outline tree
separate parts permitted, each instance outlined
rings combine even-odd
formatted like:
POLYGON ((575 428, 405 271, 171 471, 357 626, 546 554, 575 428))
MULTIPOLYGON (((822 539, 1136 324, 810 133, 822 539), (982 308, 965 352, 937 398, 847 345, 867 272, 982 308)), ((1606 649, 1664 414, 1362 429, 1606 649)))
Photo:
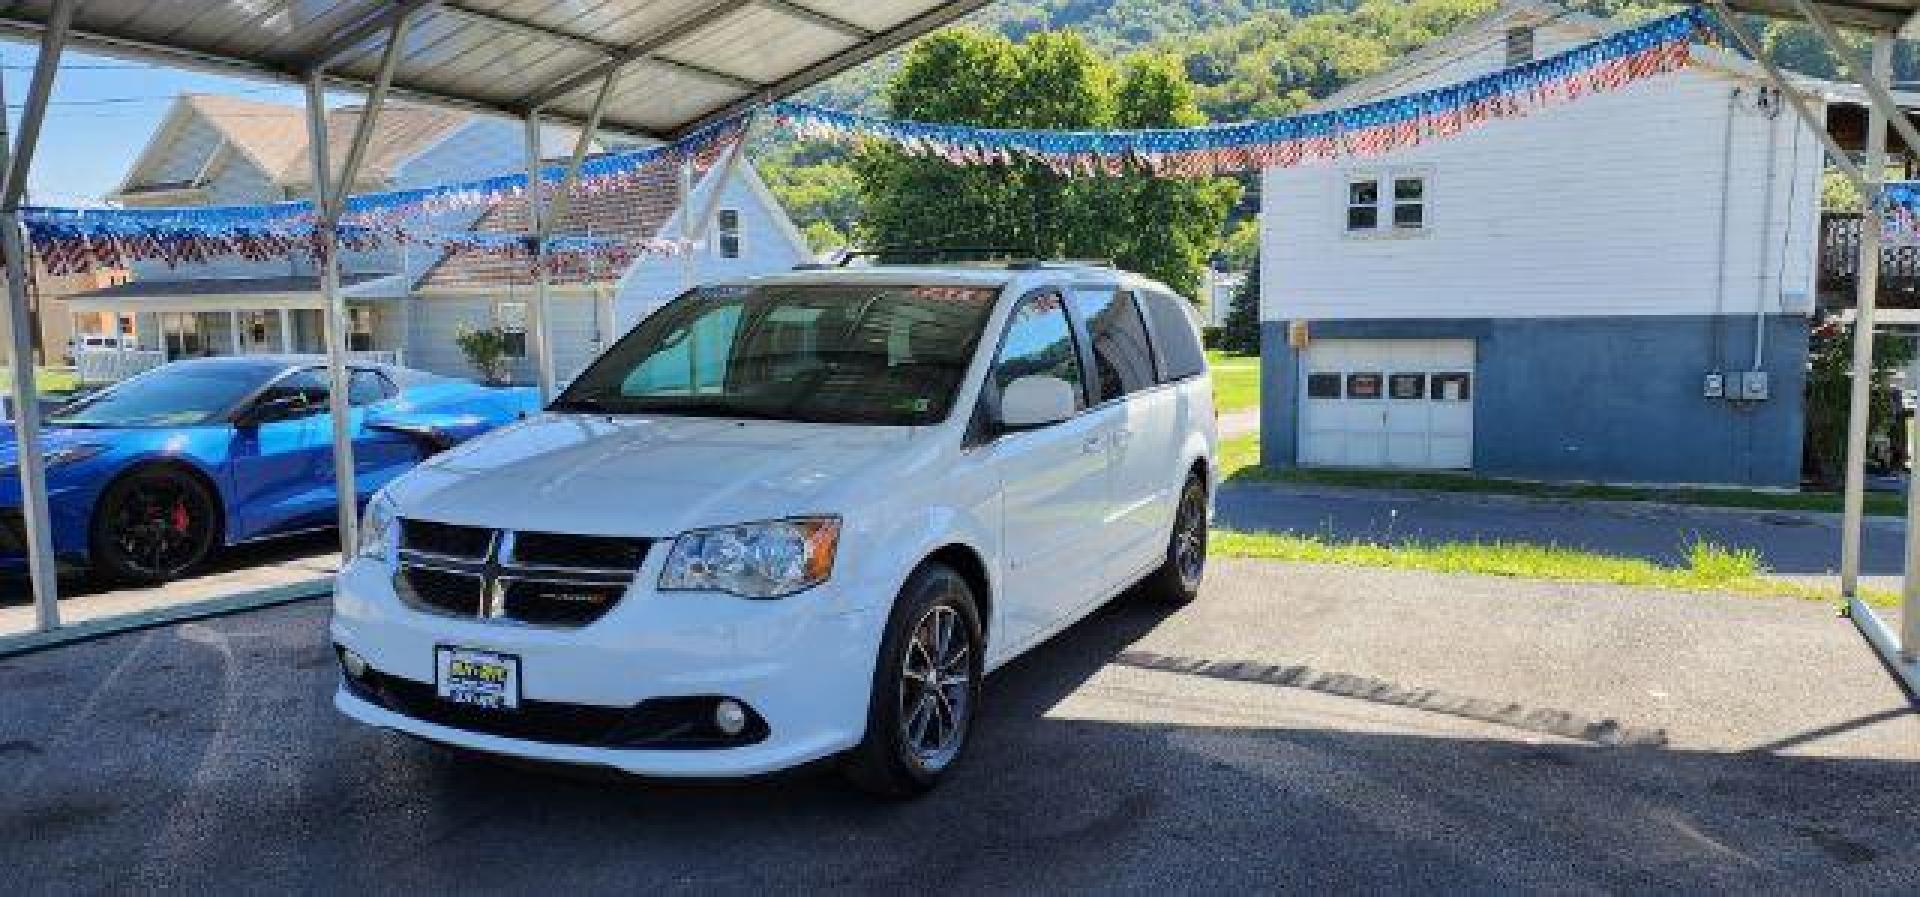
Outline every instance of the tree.
MULTIPOLYGON (((1806 453, 1813 477, 1827 488, 1838 487, 1842 478, 1851 395, 1853 347, 1853 327, 1831 319, 1815 329, 1811 337, 1806 403, 1806 453)), ((1911 341, 1902 335, 1877 333, 1874 340, 1874 369, 1871 376, 1873 400, 1869 405, 1869 439, 1878 434, 1893 439, 1892 428, 1900 423, 1894 412, 1896 391, 1891 377, 1910 362, 1915 355, 1911 341)))
POLYGON ((1261 348, 1260 321, 1260 271, 1259 262, 1256 258, 1244 281, 1234 295, 1219 338, 1220 348, 1231 353, 1246 354, 1258 354, 1261 348))
MULTIPOLYGON (((1239 187, 1228 180, 1161 181, 1141 174, 1068 178, 1026 160, 1007 166, 957 167, 938 159, 915 159, 887 146, 868 146, 858 154, 854 166, 861 188, 864 234, 877 248, 992 248, 1042 257, 1107 258, 1155 277, 1191 296, 1239 187)), ((1118 71, 1074 33, 1041 32, 1019 43, 970 28, 938 33, 913 47, 887 90, 888 114, 897 118, 1006 128, 1089 129, 1182 126, 1204 121, 1178 60, 1160 55, 1129 59, 1118 71)))

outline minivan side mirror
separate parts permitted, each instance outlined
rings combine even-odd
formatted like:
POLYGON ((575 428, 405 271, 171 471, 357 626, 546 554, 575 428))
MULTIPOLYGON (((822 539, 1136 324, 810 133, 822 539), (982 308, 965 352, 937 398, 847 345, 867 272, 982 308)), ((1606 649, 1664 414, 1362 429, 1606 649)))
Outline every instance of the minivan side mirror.
POLYGON ((1075 387, 1064 379, 1048 375, 1030 375, 1017 378, 1002 390, 999 405, 999 423, 1003 429, 1016 430, 1044 426, 1069 419, 1078 411, 1075 387))

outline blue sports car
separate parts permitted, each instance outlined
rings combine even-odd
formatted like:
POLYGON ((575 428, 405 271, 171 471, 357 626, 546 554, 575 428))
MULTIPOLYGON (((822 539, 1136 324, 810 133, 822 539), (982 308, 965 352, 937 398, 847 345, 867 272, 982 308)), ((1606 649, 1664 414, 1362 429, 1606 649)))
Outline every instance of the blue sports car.
MULTIPOLYGON (((218 547, 333 526, 337 507, 332 464, 332 426, 323 358, 246 356, 176 361, 74 402, 48 415, 43 436, 55 552, 61 560, 122 581, 158 583, 186 574, 218 547)), ((538 409, 537 393, 529 388, 495 389, 390 365, 350 364, 350 394, 357 488, 361 500, 428 456, 538 409)), ((22 569, 26 564, 17 466, 18 449, 10 427, 0 445, 0 570, 22 569)))

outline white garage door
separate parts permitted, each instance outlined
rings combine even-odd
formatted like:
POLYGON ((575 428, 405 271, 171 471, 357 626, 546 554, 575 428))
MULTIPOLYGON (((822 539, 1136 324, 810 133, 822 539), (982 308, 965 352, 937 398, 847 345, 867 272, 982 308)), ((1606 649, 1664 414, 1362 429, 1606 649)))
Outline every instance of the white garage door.
POLYGON ((1468 469, 1472 463, 1474 344, 1472 340, 1385 340, 1329 339, 1312 341, 1302 356, 1305 387, 1301 392, 1301 435, 1297 462, 1303 465, 1375 468, 1468 469))

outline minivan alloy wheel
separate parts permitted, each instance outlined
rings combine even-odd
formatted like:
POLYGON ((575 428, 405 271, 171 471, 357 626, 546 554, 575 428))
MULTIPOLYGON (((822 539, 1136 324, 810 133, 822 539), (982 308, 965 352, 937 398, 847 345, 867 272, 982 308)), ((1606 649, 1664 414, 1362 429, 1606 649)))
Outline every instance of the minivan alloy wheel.
POLYGON ((963 623, 954 607, 942 604, 930 607, 917 623, 903 661, 899 716, 902 739, 919 764, 930 772, 942 769, 958 755, 970 719, 973 666, 968 638, 962 632, 963 623))
POLYGON ((1176 519, 1174 538, 1174 562, 1184 585, 1190 589, 1197 589, 1204 571, 1206 556, 1207 534, 1206 491, 1197 481, 1190 481, 1182 496, 1176 519))

